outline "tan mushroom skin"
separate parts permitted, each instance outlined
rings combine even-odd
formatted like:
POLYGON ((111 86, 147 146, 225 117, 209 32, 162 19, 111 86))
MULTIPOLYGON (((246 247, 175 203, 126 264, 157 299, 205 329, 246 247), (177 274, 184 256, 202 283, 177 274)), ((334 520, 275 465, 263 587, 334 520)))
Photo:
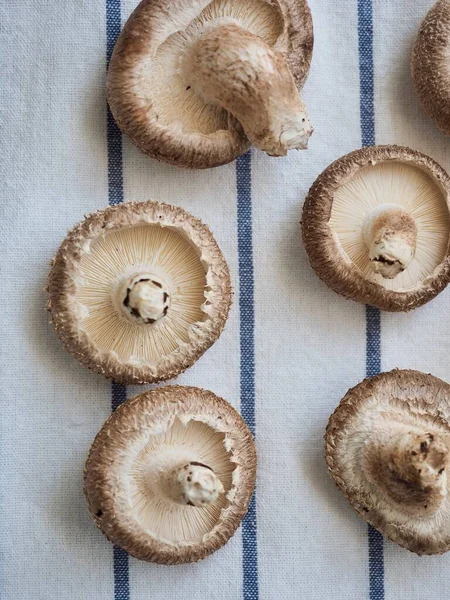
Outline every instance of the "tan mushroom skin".
POLYGON ((239 26, 237 22, 227 19, 210 23, 201 33, 188 50, 183 66, 186 82, 209 103, 218 104, 233 115, 241 124, 248 138, 253 145, 272 156, 283 156, 291 149, 305 149, 312 130, 304 105, 298 93, 294 79, 285 59, 281 53, 271 48, 259 37, 239 26))
POLYGON ((210 168, 228 163, 247 151, 252 144, 271 155, 283 156, 291 149, 305 149, 312 129, 299 93, 308 75, 313 49, 313 30, 311 13, 306 0, 168 0, 142 0, 126 23, 114 49, 107 74, 107 98, 112 113, 118 125, 143 152, 155 158, 180 167, 195 168, 210 168))
POLYGON ((85 365, 106 376, 125 383, 153 383, 174 377, 187 368, 208 349, 220 334, 225 324, 231 302, 231 284, 227 264, 211 232, 205 225, 181 208, 149 201, 140 203, 127 202, 89 215, 69 233, 57 253, 49 277, 49 308, 56 329, 67 349, 85 365))
POLYGON ((443 168, 429 157, 406 147, 390 145, 365 147, 340 158, 326 168, 313 184, 303 205, 302 222, 302 236, 311 265, 322 280, 338 294, 387 311, 408 311, 426 303, 443 290, 450 280, 450 178, 443 168))
POLYGON ((450 47, 450 0, 438 0, 429 11, 422 23, 413 48, 411 63, 411 71, 414 84, 421 103, 426 113, 445 134, 450 135, 450 63, 449 59, 450 47))
POLYGON ((97 525, 110 541, 141 560, 169 564, 175 564, 198 561, 222 547, 234 533, 248 508, 256 479, 256 453, 251 433, 239 413, 224 400, 205 390, 183 386, 165 386, 146 392, 126 401, 111 415, 94 440, 85 468, 85 489, 90 511, 97 525))
POLYGON ((394 370, 365 380, 348 391, 329 420, 325 436, 326 458, 329 471, 336 484, 359 514, 373 526, 393 541, 418 554, 437 554, 450 551, 450 500, 448 475, 450 442, 450 384, 430 375, 410 370, 394 370))
POLYGON ((395 502, 403 507, 405 511, 420 515, 436 512, 447 493, 447 477, 446 470, 448 459, 448 449, 446 441, 441 437, 434 434, 408 431, 407 427, 401 426, 399 432, 393 435, 386 444, 373 447, 368 451, 368 461, 373 478, 390 497, 395 502))

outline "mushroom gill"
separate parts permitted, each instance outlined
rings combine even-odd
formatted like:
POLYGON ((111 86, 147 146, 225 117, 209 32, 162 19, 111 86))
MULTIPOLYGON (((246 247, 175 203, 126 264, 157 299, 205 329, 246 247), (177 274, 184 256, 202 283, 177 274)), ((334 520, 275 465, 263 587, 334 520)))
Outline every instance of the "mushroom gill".
POLYGON ((205 269, 194 247, 174 229, 148 224, 122 229, 105 235, 95 241, 81 259, 79 267, 83 277, 83 283, 77 288, 75 299, 85 316, 79 325, 100 352, 115 353, 119 360, 156 364, 162 355, 171 353, 184 344, 188 343, 190 330, 195 323, 204 320, 202 306, 205 301, 206 278, 205 269), (147 303, 138 293, 143 285, 149 286, 154 298, 154 306, 150 301, 150 292, 146 291, 147 303))
POLYGON ((446 195, 441 186, 420 168, 400 161, 387 161, 361 168, 335 191, 329 224, 335 232, 343 251, 360 270, 365 278, 391 290, 403 290, 412 288, 432 273, 446 255, 449 242, 450 224, 446 195))
POLYGON ((192 365, 215 341, 223 329, 231 302, 231 284, 227 264, 212 234, 206 226, 181 208, 154 202, 142 202, 114 206, 88 216, 69 233, 56 255, 49 278, 49 307, 55 327, 67 349, 85 365, 104 375, 125 383, 151 383, 173 377, 192 365))
POLYGON ((203 389, 184 386, 166 386, 145 392, 123 403, 108 419, 94 440, 85 466, 85 492, 93 519, 109 540, 141 560, 169 564, 175 564, 198 561, 222 547, 234 533, 248 508, 255 484, 256 470, 256 453, 251 433, 240 415, 228 402, 203 389))
POLYGON ((182 423, 179 419, 175 419, 172 425, 163 433, 152 436, 133 461, 129 475, 130 509, 139 525, 155 538, 170 542, 200 542, 219 520, 221 512, 229 503, 226 497, 231 488, 233 471, 235 467, 225 447, 224 435, 204 423, 193 421, 182 423), (209 472, 211 477, 207 477, 205 471, 209 472))

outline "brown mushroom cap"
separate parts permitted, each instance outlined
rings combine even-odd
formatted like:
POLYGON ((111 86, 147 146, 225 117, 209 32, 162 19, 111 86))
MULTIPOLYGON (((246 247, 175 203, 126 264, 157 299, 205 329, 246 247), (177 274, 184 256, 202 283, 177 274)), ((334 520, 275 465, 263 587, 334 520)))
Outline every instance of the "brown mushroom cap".
POLYGON ((122 404, 109 418, 97 436, 90 451, 85 470, 85 489, 90 511, 97 525, 110 541, 139 559, 158 563, 173 564, 198 561, 222 547, 234 533, 247 510, 254 489, 256 473, 256 456, 254 443, 250 431, 236 410, 227 402, 208 391, 193 387, 167 386, 144 393, 122 404), (206 465, 216 473, 223 485, 223 492, 216 500, 205 506, 182 505, 172 500, 161 486, 161 475, 186 461, 206 465))
POLYGON ((433 554, 444 553, 450 549, 450 500, 448 476, 448 457, 450 445, 450 385, 434 376, 411 370, 396 370, 366 379, 347 393, 329 420, 325 436, 325 450, 328 469, 337 486, 362 518, 393 541, 418 554, 433 554))
POLYGON ((375 146, 360 149, 342 157, 330 165, 314 182, 305 201, 302 218, 302 235, 311 265, 321 279, 336 292, 346 297, 389 311, 408 311, 426 303, 443 290, 450 280, 450 230, 449 207, 450 178, 438 164, 427 156, 405 147, 393 146, 375 146), (403 211, 416 222, 415 256, 409 266, 394 279, 386 279, 373 271, 364 239, 364 224, 368 216, 387 203, 401 204, 403 211))
POLYGON ((449 60, 450 50, 450 0, 439 0, 430 10, 422 23, 413 48, 411 63, 411 72, 416 91, 423 107, 428 116, 432 119, 443 132, 450 135, 450 64, 449 60))
POLYGON ((82 363, 98 373, 124 383, 153 383, 174 377, 192 365, 218 338, 225 324, 231 303, 232 293, 228 266, 210 230, 200 221, 179 207, 150 201, 138 203, 126 203, 105 209, 90 215, 72 229, 58 250, 49 277, 49 308, 54 326, 67 350, 82 363), (144 292, 158 303, 158 312, 139 313, 142 298, 132 295, 142 283, 154 287, 144 292))
POLYGON ((116 44, 109 67, 107 81, 107 96, 112 113, 118 125, 143 152, 157 159, 178 166, 192 168, 210 168, 230 162, 247 150, 250 144, 239 122, 220 106, 205 101, 184 78, 181 65, 190 43, 207 23, 225 19, 235 22, 284 55, 298 88, 302 87, 308 73, 312 55, 313 39, 311 14, 306 0, 202 0, 193 3, 189 0, 143 0, 128 20, 116 44))

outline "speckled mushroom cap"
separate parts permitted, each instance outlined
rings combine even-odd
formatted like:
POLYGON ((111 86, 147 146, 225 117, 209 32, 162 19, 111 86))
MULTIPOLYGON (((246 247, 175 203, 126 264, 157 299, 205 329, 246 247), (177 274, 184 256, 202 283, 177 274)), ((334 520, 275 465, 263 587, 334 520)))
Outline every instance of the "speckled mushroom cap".
POLYGON ((208 391, 193 387, 168 386, 143 393, 120 406, 107 421, 97 436, 90 451, 85 470, 85 489, 90 511, 97 525, 109 540, 139 559, 158 563, 173 564, 197 561, 204 558, 224 545, 234 533, 247 510, 254 488, 256 473, 256 453, 251 433, 241 417, 230 404, 208 391), (175 469, 199 464, 215 473, 222 483, 222 492, 217 499, 206 505, 196 506, 171 499, 166 476, 175 469))
POLYGON ((389 311, 408 311, 426 303, 444 289, 450 280, 449 203, 450 179, 446 172, 431 158, 408 148, 391 145, 368 147, 353 152, 332 163, 314 182, 305 201, 302 218, 302 235, 311 265, 321 279, 336 292, 346 297, 389 311), (384 258, 384 262, 376 263, 377 256, 370 256, 366 242, 367 224, 379 223, 380 208, 395 216, 398 212, 400 225, 414 228, 414 248, 411 252, 409 264, 396 271, 395 278, 386 278, 374 271, 374 265, 390 269, 394 262, 384 258), (400 209, 392 212, 392 207, 400 209))
MULTIPOLYGON (((222 40, 231 53, 238 46, 226 40, 233 33, 229 27, 237 26, 251 37, 255 45, 255 37, 284 56, 298 88, 302 87, 308 73, 312 55, 313 35, 311 15, 306 0, 171 0, 143 0, 127 21, 115 47, 110 63, 107 80, 107 97, 113 115, 120 129, 145 153, 157 159, 178 166, 192 168, 210 168, 230 162, 248 149, 251 145, 234 111, 221 107, 228 102, 226 90, 220 99, 210 98, 211 90, 201 95, 183 62, 189 49, 210 24, 225 25, 222 40)), ((237 109, 250 110, 265 98, 268 89, 262 89, 247 101, 233 102, 237 109)), ((249 50, 230 58, 235 69, 227 69, 234 77, 237 73, 236 60, 249 60, 253 51, 249 45, 249 50)), ((259 122, 264 120, 267 106, 260 105, 259 122)), ((218 52, 219 39, 210 41, 218 52)), ((220 84, 214 84, 214 91, 219 93, 220 84)), ((196 65, 194 75, 202 69, 196 65)), ((283 69, 276 67, 277 74, 283 69)))
POLYGON ((411 63, 411 71, 417 94, 426 113, 444 133, 450 135, 450 0, 439 0, 431 9, 422 23, 413 48, 411 63))
POLYGON ((393 541, 418 554, 433 554, 444 553, 450 549, 450 502, 448 474, 448 460, 450 444, 450 385, 434 376, 411 370, 393 370, 367 379, 348 391, 328 422, 325 438, 326 459, 329 471, 336 484, 360 516, 393 541))
POLYGON ((67 350, 82 363, 98 373, 124 383, 151 383, 172 378, 190 366, 216 341, 226 323, 232 295, 228 266, 210 230, 202 222, 179 207, 150 201, 126 203, 104 209, 87 217, 70 231, 57 252, 49 277, 49 308, 54 326, 67 350))

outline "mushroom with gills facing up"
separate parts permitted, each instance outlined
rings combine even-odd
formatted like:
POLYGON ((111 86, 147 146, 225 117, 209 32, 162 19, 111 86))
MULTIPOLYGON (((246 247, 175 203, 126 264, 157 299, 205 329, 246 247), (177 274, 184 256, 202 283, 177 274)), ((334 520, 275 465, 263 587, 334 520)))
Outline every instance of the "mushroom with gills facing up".
POLYGON ((357 512, 374 527, 393 541, 418 554, 438 554, 450 551, 450 501, 448 476, 450 440, 450 385, 434 376, 410 370, 394 370, 365 380, 347 393, 329 420, 325 436, 325 447, 328 469, 336 484, 357 512))
POLYGON ((199 0, 194 3, 190 0, 142 0, 126 23, 113 52, 107 75, 107 96, 112 113, 119 126, 142 151, 153 157, 178 166, 194 168, 209 168, 229 162, 246 151, 251 144, 273 156, 284 156, 288 150, 306 148, 312 129, 298 92, 306 79, 312 55, 313 39, 311 15, 306 0, 199 0))
POLYGON ((302 235, 311 264, 318 275, 335 291, 346 297, 390 311, 408 311, 427 302, 444 289, 450 279, 450 220, 449 207, 450 179, 446 172, 431 158, 405 147, 391 146, 374 146, 355 151, 337 160, 321 174, 311 188, 304 204, 302 219, 302 235))
POLYGON ((416 91, 420 101, 426 113, 445 134, 450 135, 450 67, 449 63, 450 45, 450 0, 438 0, 428 13, 422 23, 413 48, 411 63, 411 72, 416 91))
POLYGON ((126 203, 103 210, 88 216, 69 233, 56 254, 49 277, 49 307, 53 323, 66 348, 82 363, 97 372, 124 383, 152 383, 174 377, 192 365, 218 338, 225 324, 231 303, 232 292, 228 266, 210 230, 200 221, 181 208, 149 201, 140 203, 126 203))
POLYGON ((256 453, 251 433, 239 414, 224 400, 205 390, 192 387, 168 386, 146 392, 122 404, 109 418, 93 442, 85 468, 85 489, 90 511, 97 525, 109 540, 138 559, 167 564, 174 564, 197 561, 204 558, 224 545, 234 533, 247 510, 254 488, 256 473, 256 453))

